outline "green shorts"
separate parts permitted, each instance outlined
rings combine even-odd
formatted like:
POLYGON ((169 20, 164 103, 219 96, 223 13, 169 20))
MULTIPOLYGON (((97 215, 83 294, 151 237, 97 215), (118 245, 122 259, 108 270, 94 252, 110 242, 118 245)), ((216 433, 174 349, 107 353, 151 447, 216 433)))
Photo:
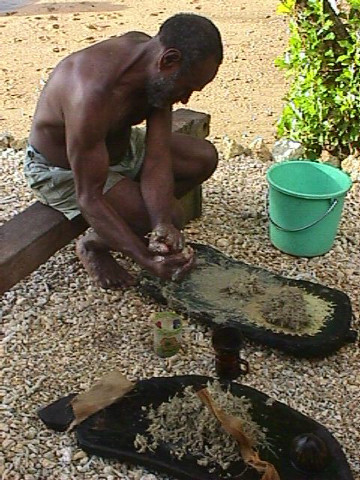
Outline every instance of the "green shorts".
MULTIPOLYGON (((29 186, 33 191, 39 201, 61 212, 70 220, 80 214, 76 197, 74 178, 72 170, 50 165, 44 156, 30 145, 27 146, 24 162, 24 175, 29 186)), ((104 193, 110 189, 118 182, 124 178, 134 179, 140 171, 143 162, 145 150, 145 138, 146 132, 145 128, 137 127, 133 127, 131 132, 129 148, 125 155, 120 159, 118 163, 109 167, 108 176, 104 188, 104 193)))

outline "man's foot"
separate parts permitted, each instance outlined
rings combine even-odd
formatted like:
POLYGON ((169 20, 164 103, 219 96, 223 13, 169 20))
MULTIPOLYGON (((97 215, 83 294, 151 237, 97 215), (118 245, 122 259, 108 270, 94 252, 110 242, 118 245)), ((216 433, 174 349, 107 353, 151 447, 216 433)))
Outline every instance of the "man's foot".
POLYGON ((122 267, 121 267, 108 251, 104 250, 93 250, 86 247, 86 243, 84 237, 76 242, 76 252, 82 264, 92 279, 100 286, 105 289, 117 289, 132 286, 136 283, 135 278, 131 275, 122 267))

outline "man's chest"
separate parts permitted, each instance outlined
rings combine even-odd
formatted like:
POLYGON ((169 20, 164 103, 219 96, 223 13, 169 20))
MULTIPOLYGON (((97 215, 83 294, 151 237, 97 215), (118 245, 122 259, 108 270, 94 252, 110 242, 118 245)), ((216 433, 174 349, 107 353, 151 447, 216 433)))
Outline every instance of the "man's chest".
POLYGON ((109 133, 117 133, 127 129, 132 126, 139 124, 147 118, 151 110, 146 98, 142 97, 139 98, 123 97, 120 99, 116 99, 111 106, 110 126, 109 133))

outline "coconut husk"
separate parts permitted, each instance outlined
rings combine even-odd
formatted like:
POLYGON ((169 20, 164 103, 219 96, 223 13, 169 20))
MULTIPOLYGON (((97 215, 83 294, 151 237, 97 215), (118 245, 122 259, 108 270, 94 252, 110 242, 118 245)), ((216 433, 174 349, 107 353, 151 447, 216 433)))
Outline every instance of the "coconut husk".
POLYGON ((224 429, 226 431, 236 440, 239 445, 241 455, 245 463, 257 470, 262 475, 261 480, 281 480, 274 466, 268 462, 260 459, 258 453, 253 449, 251 440, 244 433, 241 420, 235 416, 229 415, 217 407, 207 389, 205 388, 198 391, 197 394, 204 404, 219 421, 224 429))
POLYGON ((82 422, 90 416, 99 411, 112 404, 134 388, 136 383, 131 382, 122 374, 116 370, 107 374, 89 390, 78 395, 71 401, 72 408, 75 418, 68 428, 71 429, 82 422))

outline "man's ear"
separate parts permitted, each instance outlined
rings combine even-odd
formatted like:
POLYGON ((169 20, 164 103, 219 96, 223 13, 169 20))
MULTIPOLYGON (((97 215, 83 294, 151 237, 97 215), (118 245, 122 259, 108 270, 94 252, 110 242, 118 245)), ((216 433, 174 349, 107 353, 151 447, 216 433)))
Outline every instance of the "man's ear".
POLYGON ((159 60, 159 69, 161 70, 174 71, 178 69, 180 67, 182 59, 182 56, 180 51, 174 48, 170 48, 165 50, 159 60))

